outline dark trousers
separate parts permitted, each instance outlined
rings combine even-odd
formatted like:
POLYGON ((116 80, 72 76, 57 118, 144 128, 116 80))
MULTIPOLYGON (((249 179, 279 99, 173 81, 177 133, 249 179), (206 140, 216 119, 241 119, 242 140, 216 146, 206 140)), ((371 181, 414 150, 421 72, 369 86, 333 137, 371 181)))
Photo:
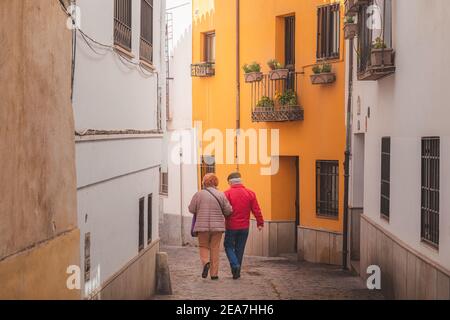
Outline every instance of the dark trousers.
POLYGON ((243 258, 246 244, 249 234, 249 229, 242 230, 227 230, 225 234, 224 246, 229 261, 232 268, 238 268, 242 266, 243 258))

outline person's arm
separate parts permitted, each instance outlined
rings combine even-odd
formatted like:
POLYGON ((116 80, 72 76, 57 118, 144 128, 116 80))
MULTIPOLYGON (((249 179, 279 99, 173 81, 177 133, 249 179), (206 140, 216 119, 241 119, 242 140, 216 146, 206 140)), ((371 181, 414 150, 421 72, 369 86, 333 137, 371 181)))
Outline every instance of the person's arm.
POLYGON ((257 221, 257 225, 259 229, 263 228, 264 226, 264 219, 257 199, 255 194, 252 193, 252 197, 251 204, 252 212, 257 221))
POLYGON ((226 195, 223 197, 222 206, 224 213, 224 215, 227 217, 231 216, 233 212, 233 209, 226 195))
POLYGON ((193 215, 197 214, 198 208, 198 193, 196 193, 193 197, 190 204, 188 208, 190 213, 195 214, 193 215))

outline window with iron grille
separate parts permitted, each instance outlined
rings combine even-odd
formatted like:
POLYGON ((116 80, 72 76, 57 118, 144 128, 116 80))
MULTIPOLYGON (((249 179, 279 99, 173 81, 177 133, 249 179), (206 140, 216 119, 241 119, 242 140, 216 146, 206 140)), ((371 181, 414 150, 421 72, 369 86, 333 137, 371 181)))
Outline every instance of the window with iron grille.
POLYGON ((132 34, 132 0, 114 0, 114 44, 119 46, 131 52, 132 34))
POLYGON ((381 203, 380 208, 382 216, 389 218, 390 216, 390 168, 391 146, 391 138, 389 137, 382 138, 381 163, 381 203))
POLYGON ((317 29, 317 60, 334 59, 339 58, 340 48, 340 6, 341 5, 337 4, 322 6, 318 8, 317 29))
POLYGON ((359 52, 358 57, 358 72, 364 72, 371 64, 371 58, 372 44, 378 37, 382 39, 386 45, 387 48, 392 48, 392 0, 368 0, 365 4, 361 5, 358 16, 358 21, 365 22, 359 24, 358 48, 359 52))
POLYGON ((295 16, 290 16, 285 18, 285 64, 287 68, 291 70, 295 70, 295 30, 296 26, 295 21, 295 16))
POLYGON ((139 245, 138 247, 140 252, 141 251, 144 249, 144 214, 145 198, 141 198, 139 201, 139 235, 138 233, 139 245))
POLYGON ((168 173, 166 172, 162 172, 160 168, 160 195, 167 196, 168 194, 168 183, 169 185, 168 177, 168 173))
POLYGON ((153 194, 150 194, 148 197, 147 220, 147 242, 149 245, 152 241, 152 231, 153 213, 153 194))
POLYGON ((316 166, 316 212, 318 216, 337 218, 339 213, 339 161, 317 161, 316 166))
POLYGON ((421 203, 421 236, 423 241, 435 246, 439 246, 439 223, 440 201, 440 138, 436 137, 430 138, 422 138, 422 159, 421 164, 422 170, 421 203))
POLYGON ((201 168, 201 181, 203 181, 204 176, 207 174, 216 172, 215 163, 215 157, 211 156, 204 156, 202 157, 201 168))
POLYGON ((146 62, 151 63, 153 62, 153 0, 141 0, 141 26, 140 49, 140 58, 146 62))
POLYGON ((209 32, 204 34, 204 62, 213 63, 214 63, 216 58, 215 54, 215 47, 216 37, 215 32, 209 32))

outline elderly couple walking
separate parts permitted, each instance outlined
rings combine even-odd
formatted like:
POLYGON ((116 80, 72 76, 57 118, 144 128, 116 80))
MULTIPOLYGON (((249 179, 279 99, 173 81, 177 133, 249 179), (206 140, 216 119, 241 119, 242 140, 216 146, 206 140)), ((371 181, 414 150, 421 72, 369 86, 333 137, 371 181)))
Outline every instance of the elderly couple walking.
POLYGON ((258 202, 255 193, 245 187, 242 182, 240 173, 232 173, 228 178, 229 188, 224 194, 218 190, 219 181, 216 175, 212 174, 205 175, 202 183, 204 189, 195 194, 189 206, 189 210, 194 216, 192 228, 193 236, 198 236, 201 261, 203 265, 202 277, 207 278, 209 272, 212 280, 218 280, 219 270, 220 246, 224 231, 225 235, 224 246, 231 268, 233 279, 240 279, 240 275, 246 243, 249 234, 250 220, 250 213, 253 213, 257 221, 258 229, 261 231, 264 226, 264 222, 258 202))

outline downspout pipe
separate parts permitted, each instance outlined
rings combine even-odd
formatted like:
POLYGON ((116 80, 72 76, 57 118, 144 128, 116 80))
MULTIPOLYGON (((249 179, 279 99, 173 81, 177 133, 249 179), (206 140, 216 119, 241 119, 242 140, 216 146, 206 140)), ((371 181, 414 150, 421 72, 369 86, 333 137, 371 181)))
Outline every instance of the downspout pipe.
POLYGON ((351 143, 351 111, 352 107, 353 85, 353 75, 354 39, 350 39, 349 46, 349 60, 348 64, 349 68, 348 91, 347 111, 346 134, 346 147, 345 151, 344 174, 344 206, 343 229, 343 269, 348 271, 348 258, 349 252, 348 248, 349 238, 349 229, 348 225, 349 221, 349 189, 350 167, 351 143))
POLYGON ((240 0, 236 0, 236 140, 235 147, 236 161, 237 171, 239 171, 239 160, 238 143, 240 135, 241 124, 240 92, 241 87, 240 82, 240 0))

